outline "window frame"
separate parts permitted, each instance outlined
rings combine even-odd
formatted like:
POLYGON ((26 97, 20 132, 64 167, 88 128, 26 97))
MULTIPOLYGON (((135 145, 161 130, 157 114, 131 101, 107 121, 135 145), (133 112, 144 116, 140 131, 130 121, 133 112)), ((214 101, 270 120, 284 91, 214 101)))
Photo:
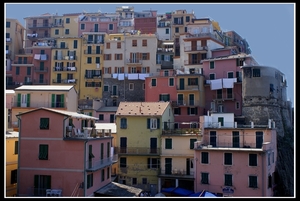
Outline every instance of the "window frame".
POLYGON ((233 156, 232 158, 232 153, 225 152, 224 155, 224 165, 232 166, 233 164, 233 159, 232 161, 233 156), (229 157, 230 155, 230 159, 229 157))

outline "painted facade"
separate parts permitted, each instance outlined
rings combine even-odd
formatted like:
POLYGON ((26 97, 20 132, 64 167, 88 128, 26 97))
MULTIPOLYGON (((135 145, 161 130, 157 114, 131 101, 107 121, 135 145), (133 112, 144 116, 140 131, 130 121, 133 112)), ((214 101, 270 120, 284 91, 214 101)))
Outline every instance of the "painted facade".
POLYGON ((200 128, 203 135, 202 140, 195 142, 195 154, 194 158, 195 164, 195 184, 194 182, 195 193, 204 189, 222 196, 245 197, 269 197, 273 196, 273 189, 275 182, 275 167, 277 156, 277 146, 275 122, 270 119, 267 125, 256 125, 253 123, 246 125, 239 124, 234 119, 234 113, 217 113, 200 117, 200 128))
POLYGON ((157 11, 153 10, 146 10, 142 11, 138 11, 140 12, 135 11, 134 14, 134 30, 136 30, 140 31, 141 34, 154 34, 156 33, 157 25, 157 11))
MULTIPOLYGON (((18 178, 18 196, 63 197, 71 197, 75 196, 86 197, 93 196, 96 191, 111 182, 111 166, 113 159, 112 146, 112 136, 102 136, 101 130, 94 138, 84 131, 89 131, 90 125, 94 125, 96 118, 74 112, 70 112, 45 108, 39 108, 17 115, 20 122, 19 155, 18 178), (82 127, 84 132, 83 137, 77 136, 73 132, 72 136, 67 129, 71 122, 74 128, 82 127), (86 121, 85 125, 81 124, 86 121)), ((98 129, 94 130, 98 133, 98 129)))
POLYGON ((77 101, 78 97, 77 92, 73 86, 60 86, 62 85, 53 86, 47 85, 49 86, 29 85, 24 85, 15 89, 15 95, 14 100, 12 103, 12 120, 11 118, 13 128, 17 128, 19 127, 16 115, 36 108, 43 107, 47 107, 76 112, 78 107, 77 101))
POLYGON ((6 108, 5 106, 6 112, 5 118, 6 130, 8 129, 11 129, 12 127, 12 108, 14 101, 15 95, 15 91, 13 90, 5 90, 5 100, 6 108))
POLYGON ((117 136, 116 141, 119 165, 118 174, 119 178, 118 182, 135 187, 138 187, 151 192, 154 196, 157 192, 158 188, 158 180, 157 175, 159 174, 160 166, 161 142, 161 137, 163 125, 163 122, 173 122, 174 118, 172 110, 169 102, 121 102, 116 113, 117 136))
POLYGON ((17 192, 17 184, 18 164, 18 134, 20 133, 12 131, 10 132, 6 131, 5 150, 5 163, 6 161, 5 168, 6 188, 6 197, 11 197, 16 196, 17 192))

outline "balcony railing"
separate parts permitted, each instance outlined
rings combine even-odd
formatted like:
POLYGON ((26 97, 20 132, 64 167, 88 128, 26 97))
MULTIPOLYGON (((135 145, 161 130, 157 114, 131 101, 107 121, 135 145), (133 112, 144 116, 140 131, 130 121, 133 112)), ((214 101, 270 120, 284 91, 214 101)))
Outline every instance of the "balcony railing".
POLYGON ((194 176, 194 171, 188 171, 185 169, 174 168, 170 171, 166 171, 165 169, 161 169, 160 174, 163 175, 182 176, 187 176, 193 178, 194 176))
POLYGON ((136 155, 160 155, 161 153, 161 152, 160 148, 153 148, 137 147, 116 147, 115 149, 115 153, 119 154, 136 155))
POLYGON ((119 155, 115 154, 111 157, 107 158, 98 160, 94 160, 92 159, 91 161, 87 161, 86 163, 87 171, 95 171, 100 169, 106 166, 109 166, 118 161, 118 156, 119 155))
POLYGON ((53 79, 52 82, 54 83, 69 84, 76 84, 77 83, 77 79, 53 79))
POLYGON ((162 135, 199 135, 201 134, 201 130, 198 128, 180 128, 176 129, 163 129, 162 131, 162 135))
POLYGON ((126 64, 141 64, 143 60, 141 59, 127 59, 126 62, 126 64))
POLYGON ((84 50, 84 54, 95 54, 99 55, 102 54, 102 51, 90 50, 92 51, 84 50))
POLYGON ((48 67, 40 68, 42 67, 34 67, 34 72, 48 72, 48 67))
POLYGON ((52 24, 50 23, 28 23, 27 26, 29 28, 50 28, 52 24))
POLYGON ((64 55, 66 56, 60 55, 61 56, 57 55, 54 55, 54 60, 77 60, 77 56, 72 56, 64 55))
POLYGON ((174 48, 157 48, 157 52, 168 52, 173 53, 174 52, 174 48))
POLYGON ((185 52, 192 51, 200 51, 204 50, 207 51, 208 49, 208 47, 206 46, 184 46, 184 50, 185 52))
POLYGON ((46 80, 42 79, 44 80, 38 80, 34 79, 33 82, 33 84, 40 85, 46 85, 50 84, 48 80, 44 79, 46 80))
POLYGON ((245 148, 258 149, 262 149, 263 145, 261 142, 261 144, 250 142, 251 143, 243 142, 242 143, 236 142, 238 143, 230 142, 216 142, 212 143, 207 141, 197 141, 196 144, 195 149, 199 149, 216 148, 245 148))
POLYGON ((181 86, 177 86, 177 90, 181 90, 194 91, 199 91, 199 85, 186 85, 182 87, 181 86))
POLYGON ((176 101, 171 101, 171 103, 173 107, 186 106, 197 106, 201 103, 199 101, 193 100, 178 100, 176 101))
POLYGON ((76 72, 77 71, 77 67, 53 67, 53 71, 55 72, 56 71, 62 72, 60 71, 71 71, 76 72))

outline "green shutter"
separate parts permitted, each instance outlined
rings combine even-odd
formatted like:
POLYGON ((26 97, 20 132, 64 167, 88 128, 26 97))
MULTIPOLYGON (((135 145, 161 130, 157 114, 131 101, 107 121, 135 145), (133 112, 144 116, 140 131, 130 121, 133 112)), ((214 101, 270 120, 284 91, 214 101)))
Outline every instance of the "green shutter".
POLYGON ((61 107, 64 107, 64 94, 62 94, 61 97, 61 107))
POLYGON ((187 107, 187 113, 189 116, 190 112, 190 107, 187 107))
POLYGON ((27 107, 30 107, 30 94, 27 94, 27 107))
POLYGON ((51 106, 52 108, 55 107, 55 94, 52 94, 51 102, 51 106))
POLYGON ((147 118, 147 129, 150 129, 150 118, 147 118))
POLYGON ((161 119, 157 118, 157 129, 160 129, 160 120, 161 119))
POLYGON ((21 96, 20 92, 17 96, 17 106, 20 107, 21 105, 21 96))

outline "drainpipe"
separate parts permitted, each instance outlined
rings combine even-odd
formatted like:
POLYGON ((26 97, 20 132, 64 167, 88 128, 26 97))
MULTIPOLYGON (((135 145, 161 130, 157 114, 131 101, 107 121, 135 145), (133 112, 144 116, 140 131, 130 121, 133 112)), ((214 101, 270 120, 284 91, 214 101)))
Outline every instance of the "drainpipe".
POLYGON ((17 170, 18 174, 17 175, 17 196, 19 196, 19 192, 20 180, 20 150, 19 152, 20 148, 20 144, 21 140, 20 141, 21 135, 20 137, 21 131, 20 133, 21 129, 21 119, 17 114, 16 116, 18 119, 19 130, 17 131, 19 132, 18 137, 18 155, 17 170))
POLYGON ((87 184, 86 179, 87 175, 86 170, 86 145, 88 141, 86 139, 84 142, 84 177, 83 181, 84 181, 83 185, 83 189, 84 193, 83 194, 85 198, 86 196, 86 192, 87 184))

